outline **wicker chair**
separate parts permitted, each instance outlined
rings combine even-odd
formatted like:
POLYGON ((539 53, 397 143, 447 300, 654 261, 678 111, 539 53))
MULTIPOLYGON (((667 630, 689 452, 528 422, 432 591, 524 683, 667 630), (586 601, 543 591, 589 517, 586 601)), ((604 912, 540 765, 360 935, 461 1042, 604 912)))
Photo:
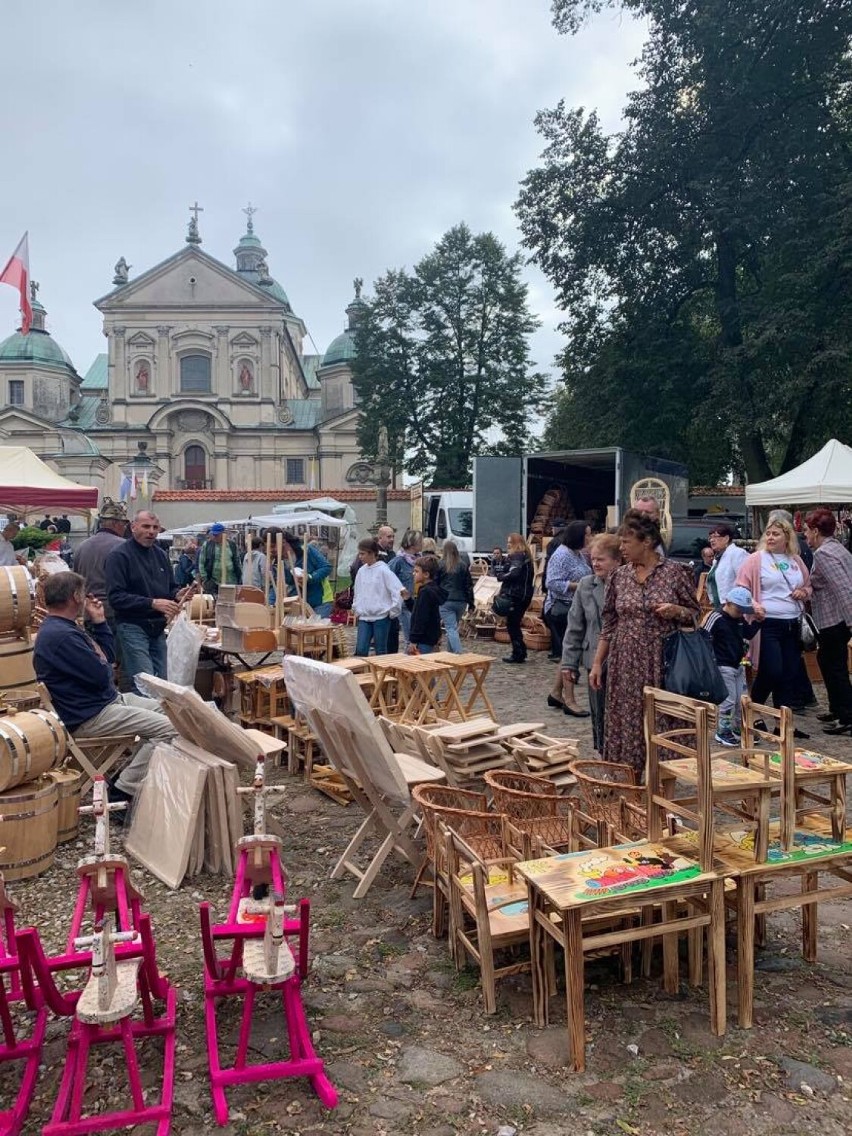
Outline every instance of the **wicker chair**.
POLYGON ((647 789, 637 783, 636 775, 632 767, 622 764, 595 760, 574 760, 569 767, 577 781, 577 789, 586 812, 595 819, 612 825, 615 830, 621 832, 626 825, 627 830, 624 834, 634 839, 647 838, 646 816, 647 789), (626 814, 620 805, 624 799, 630 807, 626 814))
MULTIPOLYGON (((448 894, 445 847, 438 830, 440 822, 452 828, 467 841, 478 856, 487 861, 501 858, 504 851, 501 817, 489 811, 487 799, 484 794, 454 787, 431 785, 417 785, 412 790, 412 796, 423 818, 427 850, 425 863, 431 865, 434 879, 433 896, 433 934, 437 939, 443 936, 446 925, 448 894)), ((415 882, 415 889, 419 881, 421 872, 415 882)))
POLYGON ((511 771, 495 770, 484 773, 484 780, 491 790, 496 811, 507 815, 513 827, 541 841, 550 848, 556 850, 573 850, 576 844, 573 811, 578 804, 577 799, 559 796, 555 787, 547 778, 511 771))

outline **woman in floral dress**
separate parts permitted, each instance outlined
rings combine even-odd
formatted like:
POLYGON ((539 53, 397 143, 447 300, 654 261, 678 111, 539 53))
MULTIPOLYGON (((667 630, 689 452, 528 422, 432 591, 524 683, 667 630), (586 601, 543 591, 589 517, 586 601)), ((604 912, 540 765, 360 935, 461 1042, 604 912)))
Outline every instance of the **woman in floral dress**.
POLYGON ((646 758, 643 719, 643 688, 647 685, 663 687, 663 643, 667 635, 697 617, 699 609, 691 573, 687 567, 659 556, 661 537, 659 525, 646 514, 631 509, 626 515, 619 531, 620 547, 625 563, 612 574, 607 585, 603 611, 601 636, 589 678, 590 688, 601 689, 605 667, 607 692, 603 758, 607 761, 630 765, 640 778, 644 777, 646 758))

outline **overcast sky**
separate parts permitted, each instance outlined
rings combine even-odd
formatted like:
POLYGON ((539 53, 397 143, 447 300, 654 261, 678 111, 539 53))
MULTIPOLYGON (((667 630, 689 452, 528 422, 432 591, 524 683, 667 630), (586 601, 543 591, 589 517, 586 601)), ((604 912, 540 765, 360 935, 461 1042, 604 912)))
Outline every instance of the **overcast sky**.
MULTIPOLYGON (((229 264, 246 220, 240 209, 250 200, 258 209, 254 224, 269 253, 269 265, 321 352, 342 329, 355 275, 370 283, 389 268, 413 265, 451 225, 464 221, 476 232, 492 230, 513 253, 520 241, 512 206, 522 177, 535 163, 543 145, 533 126, 534 113, 559 101, 598 108, 606 127, 616 128, 626 92, 637 84, 629 66, 641 48, 641 28, 607 12, 575 39, 557 36, 550 23, 550 0, 144 0, 41 0, 36 4, 4 5, 0 137, 4 149, 0 182, 0 267, 28 228, 32 277, 40 282, 51 330, 82 374, 105 345, 93 300, 111 290, 114 264, 123 254, 136 275, 183 247, 189 204, 198 199, 204 250, 229 264)), ((560 342, 552 293, 539 274, 529 269, 530 302, 544 325, 533 344, 537 363, 548 368, 560 342)), ((0 286, 0 340, 18 325, 15 293, 0 286)))

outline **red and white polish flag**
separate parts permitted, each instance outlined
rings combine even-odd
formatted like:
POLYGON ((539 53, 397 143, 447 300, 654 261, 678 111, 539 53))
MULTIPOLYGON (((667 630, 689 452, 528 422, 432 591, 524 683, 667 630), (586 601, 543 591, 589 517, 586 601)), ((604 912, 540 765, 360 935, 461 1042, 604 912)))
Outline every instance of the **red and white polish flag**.
POLYGON ((28 232, 26 232, 0 275, 0 283, 6 283, 18 289, 20 296, 20 308, 22 321, 21 330, 25 336, 29 331, 32 323, 32 310, 29 293, 29 275, 28 232))

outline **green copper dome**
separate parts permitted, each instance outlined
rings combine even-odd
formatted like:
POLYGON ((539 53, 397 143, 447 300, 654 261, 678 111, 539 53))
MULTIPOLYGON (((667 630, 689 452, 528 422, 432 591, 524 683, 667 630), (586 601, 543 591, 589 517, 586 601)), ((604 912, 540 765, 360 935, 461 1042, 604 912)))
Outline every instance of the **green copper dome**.
POLYGON ((343 332, 334 339, 323 356, 322 365, 323 367, 335 364, 350 362, 356 355, 355 335, 352 331, 348 330, 343 332))
POLYGON ((0 345, 0 365, 15 363, 67 370, 70 374, 76 377, 77 373, 70 358, 57 342, 45 331, 33 327, 27 335, 17 332, 5 339, 0 345))

